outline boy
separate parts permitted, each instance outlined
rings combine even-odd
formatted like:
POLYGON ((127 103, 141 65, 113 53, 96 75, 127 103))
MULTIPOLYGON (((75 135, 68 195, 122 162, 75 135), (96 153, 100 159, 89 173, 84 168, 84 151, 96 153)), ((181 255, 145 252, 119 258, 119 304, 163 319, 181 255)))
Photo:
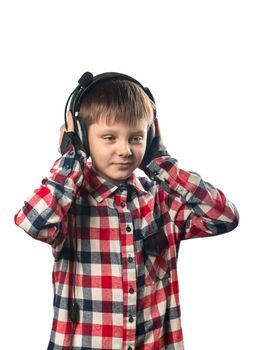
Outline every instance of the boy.
POLYGON ((54 317, 48 350, 97 350, 102 349, 121 350, 184 350, 180 313, 177 270, 177 257, 181 239, 213 236, 231 231, 238 225, 239 217, 237 210, 221 191, 202 179, 197 173, 185 171, 179 168, 176 160, 169 155, 161 139, 155 105, 149 91, 131 77, 105 72, 106 79, 86 76, 79 91, 74 93, 71 104, 73 115, 68 112, 68 124, 61 127, 60 144, 62 155, 53 165, 50 177, 43 179, 40 187, 35 190, 15 216, 15 223, 33 237, 51 245, 55 261, 53 273, 54 297, 54 317), (74 105, 79 93, 83 96, 78 104, 78 118, 76 118, 74 105), (134 171, 139 167, 148 177, 137 177, 134 171), (77 119, 81 120, 84 130, 78 132, 77 119), (92 162, 86 162, 90 154, 92 162))

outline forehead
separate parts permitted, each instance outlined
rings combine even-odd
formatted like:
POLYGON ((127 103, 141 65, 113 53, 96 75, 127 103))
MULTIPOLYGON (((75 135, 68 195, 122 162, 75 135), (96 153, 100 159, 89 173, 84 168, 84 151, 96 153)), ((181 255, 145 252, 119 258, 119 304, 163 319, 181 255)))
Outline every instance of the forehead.
POLYGON ((114 117, 112 120, 108 120, 110 119, 105 117, 100 117, 98 121, 95 123, 94 123, 97 127, 105 129, 118 130, 119 128, 123 128, 130 131, 145 130, 146 130, 148 126, 148 122, 144 119, 137 119, 134 124, 135 125, 130 125, 126 122, 122 121, 118 121, 114 120, 114 117))

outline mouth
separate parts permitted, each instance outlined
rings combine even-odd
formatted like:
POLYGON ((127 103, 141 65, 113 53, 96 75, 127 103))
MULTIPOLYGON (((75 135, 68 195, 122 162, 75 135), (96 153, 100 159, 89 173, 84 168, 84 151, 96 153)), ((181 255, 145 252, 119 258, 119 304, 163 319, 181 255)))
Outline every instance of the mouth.
POLYGON ((113 165, 114 165, 121 168, 126 168, 131 167, 129 166, 133 163, 113 163, 113 165))

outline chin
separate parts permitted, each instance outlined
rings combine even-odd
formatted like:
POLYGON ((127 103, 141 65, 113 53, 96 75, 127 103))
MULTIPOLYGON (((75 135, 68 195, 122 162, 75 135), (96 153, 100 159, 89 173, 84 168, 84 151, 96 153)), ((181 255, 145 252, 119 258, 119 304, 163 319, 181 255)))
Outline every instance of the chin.
POLYGON ((109 177, 113 180, 111 181, 116 181, 120 182, 128 179, 131 175, 132 174, 125 174, 127 175, 117 176, 113 176, 109 177))

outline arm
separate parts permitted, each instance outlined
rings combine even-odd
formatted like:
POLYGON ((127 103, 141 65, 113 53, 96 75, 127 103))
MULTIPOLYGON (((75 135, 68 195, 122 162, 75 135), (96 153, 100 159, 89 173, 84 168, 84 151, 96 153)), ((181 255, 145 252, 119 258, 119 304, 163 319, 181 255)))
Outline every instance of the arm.
POLYGON ((176 159, 166 156, 154 159, 148 166, 150 172, 163 189, 166 192, 172 196, 173 192, 180 200, 181 204, 178 209, 175 216, 175 223, 178 229, 182 234, 181 239, 185 239, 199 237, 205 237, 225 233, 231 231, 236 228, 239 222, 239 214, 234 204, 227 199, 221 190, 217 189, 209 183, 203 180, 199 174, 182 170, 178 167, 176 159))
POLYGON ((233 203, 228 200, 222 192, 209 183, 204 181, 199 174, 192 172, 185 171, 179 168, 177 164, 177 160, 171 157, 163 144, 161 137, 157 117, 153 126, 153 134, 148 142, 148 151, 143 160, 141 166, 148 176, 156 180, 164 191, 179 198, 181 204, 176 212, 174 220, 178 231, 182 232, 182 239, 197 237, 205 237, 231 231, 238 225, 239 219, 239 215, 237 210, 233 203))
POLYGON ((82 163, 86 161, 86 154, 80 150, 76 151, 74 146, 71 144, 68 152, 54 162, 53 166, 50 171, 51 175, 43 179, 40 187, 33 192, 26 200, 23 207, 17 212, 14 218, 15 224, 22 228, 27 233, 34 238, 50 244, 54 247, 60 243, 65 238, 62 234, 63 230, 61 229, 62 223, 70 207, 77 192, 83 181, 82 163))
POLYGON ((41 186, 37 189, 28 197, 23 206, 16 214, 14 218, 15 224, 20 227, 32 237, 52 245, 53 248, 63 241, 66 236, 66 229, 63 228, 65 222, 66 215, 83 181, 83 169, 87 158, 85 149, 80 146, 80 140, 74 131, 73 119, 70 113, 68 120, 68 128, 69 132, 65 132, 66 130, 64 124, 60 130, 60 139, 59 143, 63 156, 56 161, 50 171, 51 176, 42 180, 41 186))

